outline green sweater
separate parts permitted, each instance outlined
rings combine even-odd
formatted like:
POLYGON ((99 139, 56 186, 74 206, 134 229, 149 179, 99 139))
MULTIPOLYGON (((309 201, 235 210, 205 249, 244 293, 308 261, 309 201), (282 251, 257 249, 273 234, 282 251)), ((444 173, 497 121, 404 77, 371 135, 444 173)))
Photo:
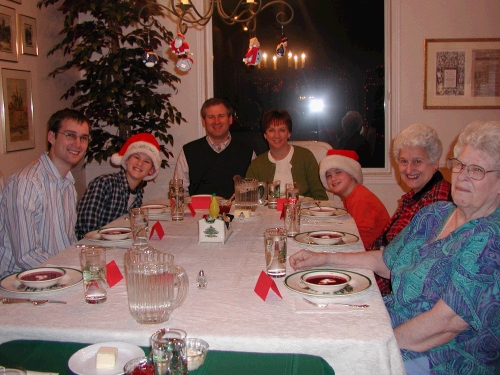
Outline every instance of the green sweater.
MULTIPOLYGON (((294 152, 291 161, 292 167, 291 169, 293 181, 299 183, 299 194, 308 197, 318 200, 328 200, 328 197, 322 184, 319 177, 319 172, 318 163, 312 152, 305 148, 298 146, 294 146, 294 152)), ((259 181, 266 182, 274 179, 276 164, 270 161, 268 155, 269 152, 265 152, 252 161, 246 173, 246 178, 254 178, 259 181)))

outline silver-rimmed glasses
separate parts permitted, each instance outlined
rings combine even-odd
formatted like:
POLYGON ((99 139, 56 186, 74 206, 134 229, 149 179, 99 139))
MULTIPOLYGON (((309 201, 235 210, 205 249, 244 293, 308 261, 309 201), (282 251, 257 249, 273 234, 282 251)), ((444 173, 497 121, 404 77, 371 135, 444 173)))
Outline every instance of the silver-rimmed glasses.
POLYGON ((78 136, 76 133, 67 131, 65 132, 54 132, 56 133, 64 135, 67 139, 71 141, 75 141, 79 138, 82 143, 88 143, 90 138, 90 136, 88 135, 84 135, 78 136))
POLYGON ((478 181, 484 179, 486 173, 495 172, 499 172, 500 170, 491 170, 487 171, 483 168, 477 165, 469 164, 471 165, 466 165, 459 160, 455 158, 451 158, 447 160, 447 166, 453 173, 457 173, 461 172, 466 167, 467 174, 470 178, 478 181))

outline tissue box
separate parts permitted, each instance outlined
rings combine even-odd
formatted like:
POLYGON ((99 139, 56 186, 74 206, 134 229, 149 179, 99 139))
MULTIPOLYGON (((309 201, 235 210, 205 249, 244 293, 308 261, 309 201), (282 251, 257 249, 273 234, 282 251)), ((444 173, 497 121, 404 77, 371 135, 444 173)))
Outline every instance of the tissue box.
POLYGON ((212 222, 208 222, 203 218, 198 221, 199 227, 199 243, 206 242, 220 242, 225 243, 228 238, 233 230, 230 222, 229 224, 229 228, 227 228, 226 224, 222 219, 217 219, 212 222))

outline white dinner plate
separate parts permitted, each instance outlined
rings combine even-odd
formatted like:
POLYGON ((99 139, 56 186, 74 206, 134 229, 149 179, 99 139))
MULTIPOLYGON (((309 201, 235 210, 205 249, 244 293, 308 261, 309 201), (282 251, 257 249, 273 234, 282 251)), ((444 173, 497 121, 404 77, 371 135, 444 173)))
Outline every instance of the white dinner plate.
POLYGON ((69 369, 74 373, 78 375, 118 375, 124 373, 123 369, 125 365, 129 360, 146 355, 140 347, 128 343, 118 342, 105 342, 91 345, 81 349, 71 356, 68 362, 69 369), (99 348, 104 346, 109 347, 116 347, 118 351, 115 368, 110 369, 96 369, 96 354, 99 348))
MULTIPOLYGON (((347 215, 348 213, 346 209, 332 206, 323 206, 321 207, 328 208, 326 207, 335 209, 335 211, 333 215, 329 216, 316 216, 311 213, 310 214, 309 208, 304 208, 300 210, 301 217, 303 217, 309 220, 320 221, 332 221, 337 219, 340 217, 347 215)), ((316 206, 310 206, 313 207, 318 207, 316 206)))
POLYGON ((338 297, 350 295, 358 293, 368 289, 371 285, 371 280, 367 277, 356 272, 344 270, 330 269, 310 269, 308 270, 298 271, 286 277, 284 281, 285 285, 291 290, 298 293, 311 296, 328 297, 338 297), (318 292, 308 288, 305 284, 301 282, 301 277, 304 273, 314 271, 322 271, 320 270, 329 271, 338 271, 347 274, 351 277, 351 281, 349 282, 347 287, 339 291, 331 293, 326 293, 318 292))
POLYGON ((88 240, 100 245, 105 246, 127 247, 132 245, 132 239, 116 240, 109 240, 103 239, 99 233, 99 230, 95 230, 88 233, 84 235, 84 238, 88 240))
POLYGON ((312 240, 308 238, 309 233, 318 232, 316 231, 311 231, 307 232, 300 233, 294 236, 294 241, 313 249, 318 249, 322 251, 343 251, 338 249, 344 247, 345 247, 350 245, 359 241, 359 237, 353 234, 345 232, 339 231, 334 232, 343 233, 344 237, 342 241, 336 244, 325 245, 315 244, 312 240))
POLYGON ((59 283, 51 287, 39 289, 35 288, 30 288, 25 286, 16 280, 17 273, 4 277, 0 282, 0 289, 11 292, 31 294, 37 294, 51 292, 60 290, 68 288, 73 286, 81 282, 83 277, 81 271, 73 268, 59 267, 64 269, 66 273, 61 279, 59 283))

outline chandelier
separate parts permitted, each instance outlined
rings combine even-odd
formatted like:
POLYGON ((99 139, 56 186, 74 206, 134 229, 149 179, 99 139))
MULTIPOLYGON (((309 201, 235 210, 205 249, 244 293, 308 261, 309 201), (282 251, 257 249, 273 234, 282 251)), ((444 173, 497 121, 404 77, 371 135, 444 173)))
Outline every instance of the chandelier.
POLYGON ((230 0, 204 0, 206 12, 203 14, 198 10, 191 0, 167 0, 167 6, 152 0, 142 8, 139 13, 139 18, 145 8, 159 7, 165 9, 171 14, 178 18, 178 29, 184 35, 187 31, 188 26, 193 25, 205 26, 210 20, 215 9, 224 23, 229 25, 240 24, 244 24, 251 33, 254 33, 256 28, 256 18, 263 10, 273 7, 276 9, 276 21, 282 26, 289 24, 292 21, 294 14, 293 8, 284 0, 239 0, 234 8, 228 11, 230 0))

